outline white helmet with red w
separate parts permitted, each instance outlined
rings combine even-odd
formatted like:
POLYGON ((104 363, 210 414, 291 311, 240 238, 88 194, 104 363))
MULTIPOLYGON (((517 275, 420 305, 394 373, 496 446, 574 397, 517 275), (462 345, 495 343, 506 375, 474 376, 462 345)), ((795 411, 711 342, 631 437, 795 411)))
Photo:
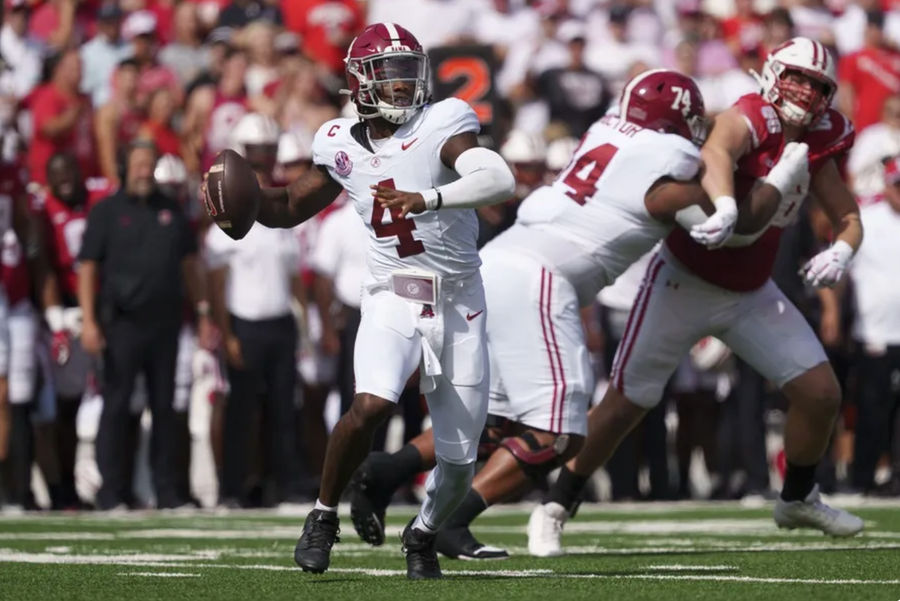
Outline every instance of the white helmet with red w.
POLYGON ((802 37, 796 37, 785 42, 773 50, 768 56, 762 68, 762 75, 752 72, 762 88, 762 96, 776 108, 784 122, 793 125, 806 126, 818 120, 827 110, 837 87, 836 79, 835 60, 823 44, 817 41, 802 37), (793 72, 805 75, 820 85, 809 87, 787 80, 786 75, 793 72))
POLYGON ((350 95, 359 115, 364 118, 381 117, 392 123, 401 124, 405 122, 429 100, 429 63, 421 45, 412 33, 398 25, 390 23, 376 23, 365 28, 351 43, 344 61, 349 90, 343 90, 350 95))

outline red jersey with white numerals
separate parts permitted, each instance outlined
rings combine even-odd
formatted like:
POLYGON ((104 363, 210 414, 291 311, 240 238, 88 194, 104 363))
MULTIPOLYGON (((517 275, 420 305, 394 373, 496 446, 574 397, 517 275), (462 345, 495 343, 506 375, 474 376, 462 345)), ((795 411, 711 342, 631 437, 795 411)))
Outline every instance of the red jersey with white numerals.
MULTIPOLYGON (((666 239, 666 247, 677 260, 703 279, 718 286, 735 291, 751 291, 761 286, 770 278, 783 227, 770 223, 764 233, 749 245, 711 250, 695 242, 685 230, 676 227, 666 239)), ((779 159, 786 143, 776 109, 758 94, 750 94, 742 97, 735 104, 751 132, 751 150, 739 160, 734 175, 735 196, 739 204, 747 198, 756 180, 766 175, 779 159)), ((834 109, 830 109, 798 140, 809 144, 810 173, 813 177, 820 167, 833 158, 840 160, 854 142, 854 129, 851 121, 834 109)), ((800 202, 785 208, 773 221, 782 224, 790 223, 800 208, 800 202)))
POLYGON ((25 190, 22 166, 3 162, 0 166, 0 235, 2 235, 0 254, 0 279, 11 307, 30 295, 30 279, 24 249, 14 228, 14 218, 17 202, 23 202, 25 190))
POLYGON ((80 250, 89 210, 98 202, 115 191, 106 178, 89 178, 86 182, 88 196, 85 205, 71 207, 51 194, 48 190, 39 192, 33 199, 44 225, 50 263, 56 276, 64 304, 71 306, 77 305, 77 276, 76 271, 77 257, 80 250))

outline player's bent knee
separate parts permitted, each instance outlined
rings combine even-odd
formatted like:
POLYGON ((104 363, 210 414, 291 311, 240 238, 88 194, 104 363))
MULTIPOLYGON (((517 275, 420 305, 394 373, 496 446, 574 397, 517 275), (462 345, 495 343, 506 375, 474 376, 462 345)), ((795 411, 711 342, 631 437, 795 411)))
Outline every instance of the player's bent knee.
POLYGON ((374 395, 365 393, 361 393, 356 395, 352 404, 348 412, 348 417, 354 426, 360 428, 376 428, 387 419, 394 411, 395 404, 390 401, 374 395))
POLYGON ((784 390, 791 404, 802 411, 822 415, 834 416, 838 413, 842 400, 842 391, 833 371, 828 363, 822 363, 786 384, 784 390))

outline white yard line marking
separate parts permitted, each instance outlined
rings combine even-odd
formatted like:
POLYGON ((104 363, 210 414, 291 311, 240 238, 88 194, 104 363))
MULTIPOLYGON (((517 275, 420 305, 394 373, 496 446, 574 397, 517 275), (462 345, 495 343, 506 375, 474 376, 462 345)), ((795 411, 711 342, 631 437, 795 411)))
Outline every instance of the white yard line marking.
MULTIPOLYGON (((443 574, 455 576, 484 576, 518 578, 526 577, 563 576, 563 574, 558 574, 552 570, 546 569, 526 569, 522 570, 443 570, 443 574)), ((377 569, 355 568, 335 568, 327 570, 330 572, 341 573, 358 573, 366 575, 379 576, 406 576, 406 570, 377 569)))
POLYGON ((204 555, 162 554, 154 554, 142 553, 109 555, 95 554, 88 554, 82 555, 70 554, 64 555, 52 553, 31 553, 8 549, 0 549, 0 563, 66 564, 101 565, 169 565, 178 567, 188 565, 186 562, 214 559, 218 559, 218 553, 211 552, 204 555))
MULTIPOLYGON (((781 584, 785 583, 800 584, 852 585, 866 584, 887 585, 900 584, 900 580, 828 579, 810 579, 721 575, 655 574, 573 574, 561 573, 550 570, 533 569, 535 570, 443 570, 445 576, 482 576, 516 578, 532 578, 607 579, 668 580, 739 582, 781 584)), ((356 574, 385 577, 392 576, 405 576, 405 570, 354 568, 331 568, 327 572, 356 574)), ((297 569, 277 566, 230 566, 245 569, 297 569)))
MULTIPOLYGON (((853 585, 867 584, 886 585, 899 585, 900 580, 832 579, 811 579, 699 574, 569 574, 549 569, 530 569, 526 570, 444 570, 447 576, 479 577, 595 579, 668 580, 794 584, 853 585)), ((58 555, 47 553, 21 553, 3 548, 0 552, 0 562, 48 564, 103 565, 125 565, 155 567, 174 567, 189 566, 195 569, 201 568, 279 571, 299 571, 296 567, 283 565, 207 563, 196 563, 198 556, 151 554, 119 555, 58 555)), ((405 570, 357 568, 332 568, 328 572, 356 574, 371 576, 404 576, 405 570)), ((680 571, 707 571, 717 569, 734 569, 734 566, 692 566, 681 564, 648 566, 641 569, 680 571)), ((193 573, 148 572, 123 573, 119 575, 174 577, 181 576, 201 576, 193 573)))
POLYGON ((678 564, 653 565, 642 567, 638 569, 645 570, 668 571, 737 571, 739 570, 738 566, 728 565, 700 565, 678 564))
POLYGON ((836 585, 858 585, 862 584, 893 585, 900 584, 900 580, 875 580, 853 579, 812 579, 718 575, 692 575, 670 574, 663 575, 643 574, 615 575, 593 574, 559 574, 555 577, 582 579, 614 579, 637 580, 668 580, 701 581, 736 582, 781 584, 813 584, 836 585))
POLYGON ((116 575, 121 576, 155 577, 174 577, 178 578, 189 577, 200 577, 200 574, 190 573, 162 572, 121 572, 116 575))
MULTIPOLYGON (((685 555, 714 552, 733 553, 781 552, 804 552, 824 550, 836 551, 853 550, 900 550, 900 544, 892 543, 863 543, 855 545, 823 543, 791 543, 761 542, 748 545, 744 543, 722 541, 710 544, 705 541, 700 541, 693 547, 676 546, 624 547, 608 547, 596 545, 563 546, 566 555, 611 555, 609 556, 666 554, 685 555)), ((524 546, 507 546, 503 547, 514 556, 528 556, 528 549, 524 546)), ((339 553, 340 548, 336 547, 339 553)))
POLYGON ((117 535, 110 533, 76 532, 23 532, 19 533, 5 532, 0 534, 0 540, 102 540, 114 540, 117 535))
MULTIPOLYGON (((670 514, 674 512, 719 511, 738 511, 747 509, 740 501, 678 501, 674 502, 584 503, 579 507, 579 516, 590 516, 606 514, 670 514)), ((206 518, 213 519, 224 517, 236 518, 242 522, 234 527, 254 527, 245 521, 256 519, 268 519, 280 517, 277 509, 265 510, 232 510, 216 508, 205 508, 181 512, 161 514, 153 510, 133 511, 120 515, 109 515, 102 512, 83 512, 77 515, 77 520, 109 523, 119 521, 132 523, 142 520, 151 520, 161 517, 167 520, 206 518)), ((859 495, 829 495, 824 497, 829 504, 847 508, 856 507, 879 509, 900 509, 900 499, 869 498, 859 495)), ((11 521, 72 522, 72 513, 38 511, 12 515, 0 515, 0 522, 11 521)), ((490 507, 483 515, 528 515, 535 505, 532 501, 513 504, 507 504, 490 507)), ((392 515, 411 517, 417 509, 411 506, 391 506, 392 515)), ((339 506, 340 516, 349 516, 349 504, 344 503, 339 506)), ((306 512, 313 508, 313 504, 303 505, 306 512)), ((771 506, 771 502, 766 502, 766 507, 771 506)))

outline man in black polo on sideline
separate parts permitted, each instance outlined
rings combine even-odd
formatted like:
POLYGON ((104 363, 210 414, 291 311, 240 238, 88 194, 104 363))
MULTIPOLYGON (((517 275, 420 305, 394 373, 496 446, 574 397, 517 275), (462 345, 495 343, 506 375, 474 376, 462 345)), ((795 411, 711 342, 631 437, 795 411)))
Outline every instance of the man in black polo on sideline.
POLYGON ((189 502, 177 488, 177 426, 173 406, 177 346, 185 290, 198 313, 198 333, 201 340, 209 335, 209 306, 203 291, 195 237, 178 203, 160 193, 152 176, 158 153, 152 144, 138 141, 128 148, 124 187, 95 206, 89 215, 79 258, 78 295, 83 314, 82 345, 86 351, 103 357, 102 390, 104 402, 96 444, 96 458, 103 482, 97 496, 97 509, 112 509, 123 505, 131 497, 128 464, 131 458, 128 436, 129 405, 138 373, 144 371, 148 390, 148 403, 153 415, 151 458, 153 481, 159 509, 177 507, 189 502))

